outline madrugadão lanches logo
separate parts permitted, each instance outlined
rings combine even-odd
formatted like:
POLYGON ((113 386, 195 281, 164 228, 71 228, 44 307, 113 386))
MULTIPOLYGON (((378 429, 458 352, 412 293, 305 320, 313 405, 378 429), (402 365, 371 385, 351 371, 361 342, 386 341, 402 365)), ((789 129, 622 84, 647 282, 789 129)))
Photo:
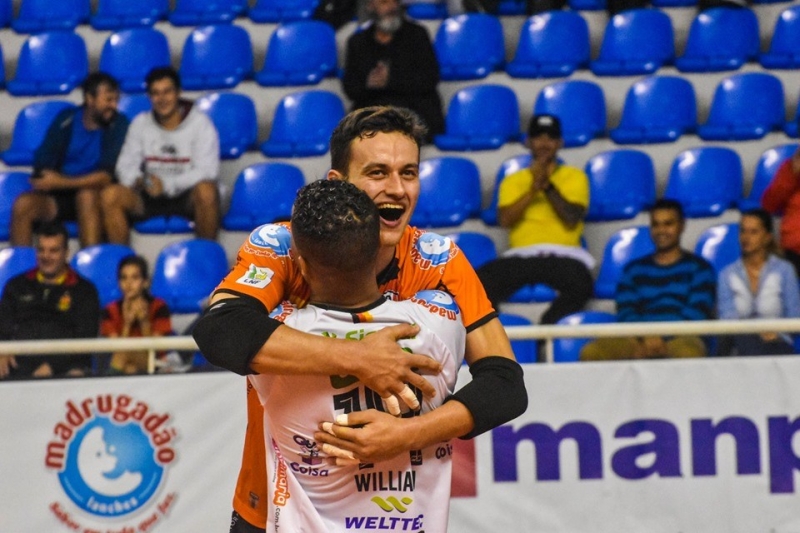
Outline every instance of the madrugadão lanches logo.
POLYGON ((156 412, 146 403, 126 395, 102 394, 79 402, 67 401, 65 417, 53 427, 54 439, 48 443, 45 463, 48 468, 56 471, 62 488, 71 501, 82 510, 96 517, 121 517, 133 513, 150 502, 157 493, 165 477, 166 470, 176 457, 173 445, 177 432, 171 425, 169 414, 156 412))

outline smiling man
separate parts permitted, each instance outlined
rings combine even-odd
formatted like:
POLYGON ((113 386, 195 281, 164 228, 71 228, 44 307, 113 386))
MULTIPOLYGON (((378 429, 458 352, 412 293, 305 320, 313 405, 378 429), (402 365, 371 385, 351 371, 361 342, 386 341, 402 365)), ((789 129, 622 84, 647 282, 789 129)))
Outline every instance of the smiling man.
MULTIPOLYGON (((439 408, 419 416, 398 419, 373 407, 375 396, 385 399, 395 395, 414 408, 417 400, 408 387, 415 387, 426 397, 435 397, 435 391, 422 374, 439 373, 441 366, 425 354, 408 353, 399 347, 396 340, 416 336, 418 328, 409 324, 388 327, 364 337, 360 342, 307 334, 291 328, 268 316, 284 299, 301 308, 309 302, 309 287, 289 253, 291 233, 288 224, 266 225, 254 230, 240 249, 236 265, 216 289, 209 308, 197 323, 193 334, 203 354, 213 363, 241 374, 295 374, 356 377, 370 392, 371 398, 352 398, 347 423, 360 429, 331 423, 312 437, 318 445, 333 445, 364 463, 377 462, 457 437, 470 438, 517 417, 528 406, 521 367, 516 362, 508 339, 473 269, 458 248, 447 238, 407 226, 419 195, 419 150, 426 131, 414 113, 395 107, 370 107, 351 112, 339 124, 331 136, 331 168, 327 178, 347 180, 363 190, 378 207, 380 218, 380 246, 376 263, 376 278, 381 292, 393 300, 405 300, 422 290, 437 289, 454 297, 467 331, 465 358, 474 379, 439 408)), ((255 390, 248 388, 248 422, 242 466, 234 498, 233 532, 264 531, 267 519, 267 478, 262 409, 255 390)))

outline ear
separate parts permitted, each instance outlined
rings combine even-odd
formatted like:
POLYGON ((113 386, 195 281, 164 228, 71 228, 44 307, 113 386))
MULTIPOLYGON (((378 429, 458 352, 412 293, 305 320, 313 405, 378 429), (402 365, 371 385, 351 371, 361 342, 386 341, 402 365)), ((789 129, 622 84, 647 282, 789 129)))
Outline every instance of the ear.
POLYGON ((290 254, 294 262, 300 271, 303 278, 308 280, 308 275, 309 273, 308 268, 308 264, 303 257, 298 254, 295 249, 294 255, 291 253, 293 249, 290 249, 290 254))
POLYGON ((330 169, 326 175, 327 179, 332 180, 338 180, 347 181, 347 177, 338 171, 333 169, 330 169))

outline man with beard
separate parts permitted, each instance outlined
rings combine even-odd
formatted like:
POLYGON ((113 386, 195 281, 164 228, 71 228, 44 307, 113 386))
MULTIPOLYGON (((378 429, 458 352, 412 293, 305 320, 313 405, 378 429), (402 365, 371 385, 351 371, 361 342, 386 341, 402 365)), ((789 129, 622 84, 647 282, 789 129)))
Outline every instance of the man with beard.
POLYGON ((128 119, 116 111, 120 93, 118 82, 108 74, 98 72, 89 75, 82 85, 84 103, 81 107, 67 109, 58 114, 50 126, 42 143, 35 152, 31 182, 33 191, 21 194, 13 204, 10 241, 15 246, 31 246, 33 225, 37 222, 59 220, 78 220, 80 243, 82 247, 100 243, 102 234, 99 191, 113 180, 115 166, 128 128, 128 119))
POLYGON ((399 0, 368 0, 367 10, 370 20, 366 28, 352 35, 348 40, 342 84, 344 92, 353 101, 353 110, 377 105, 391 105, 408 108, 417 113, 427 125, 428 131, 426 142, 430 142, 434 135, 444 132, 444 119, 441 100, 437 90, 439 79, 439 66, 428 32, 424 27, 405 18, 399 0))

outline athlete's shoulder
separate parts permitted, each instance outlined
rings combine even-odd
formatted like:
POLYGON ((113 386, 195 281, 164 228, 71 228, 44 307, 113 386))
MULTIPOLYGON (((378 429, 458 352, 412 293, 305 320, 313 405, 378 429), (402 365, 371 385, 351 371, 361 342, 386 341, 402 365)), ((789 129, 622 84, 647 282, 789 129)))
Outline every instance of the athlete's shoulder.
POLYGON ((242 247, 242 251, 254 255, 263 255, 281 257, 288 257, 291 244, 291 233, 288 223, 270 223, 258 227, 252 231, 245 242, 242 247))
POLYGON ((399 252, 402 258, 410 258, 413 264, 423 270, 438 267, 444 265, 457 254, 458 250, 452 239, 434 232, 426 231, 408 226, 401 241, 399 252))
POLYGON ((408 300, 434 316, 439 316, 451 321, 461 320, 459 307, 452 296, 446 292, 438 290, 424 290, 418 292, 408 300))
POLYGON ((289 301, 283 300, 269 315, 269 317, 283 323, 284 322, 297 311, 297 307, 289 301))

